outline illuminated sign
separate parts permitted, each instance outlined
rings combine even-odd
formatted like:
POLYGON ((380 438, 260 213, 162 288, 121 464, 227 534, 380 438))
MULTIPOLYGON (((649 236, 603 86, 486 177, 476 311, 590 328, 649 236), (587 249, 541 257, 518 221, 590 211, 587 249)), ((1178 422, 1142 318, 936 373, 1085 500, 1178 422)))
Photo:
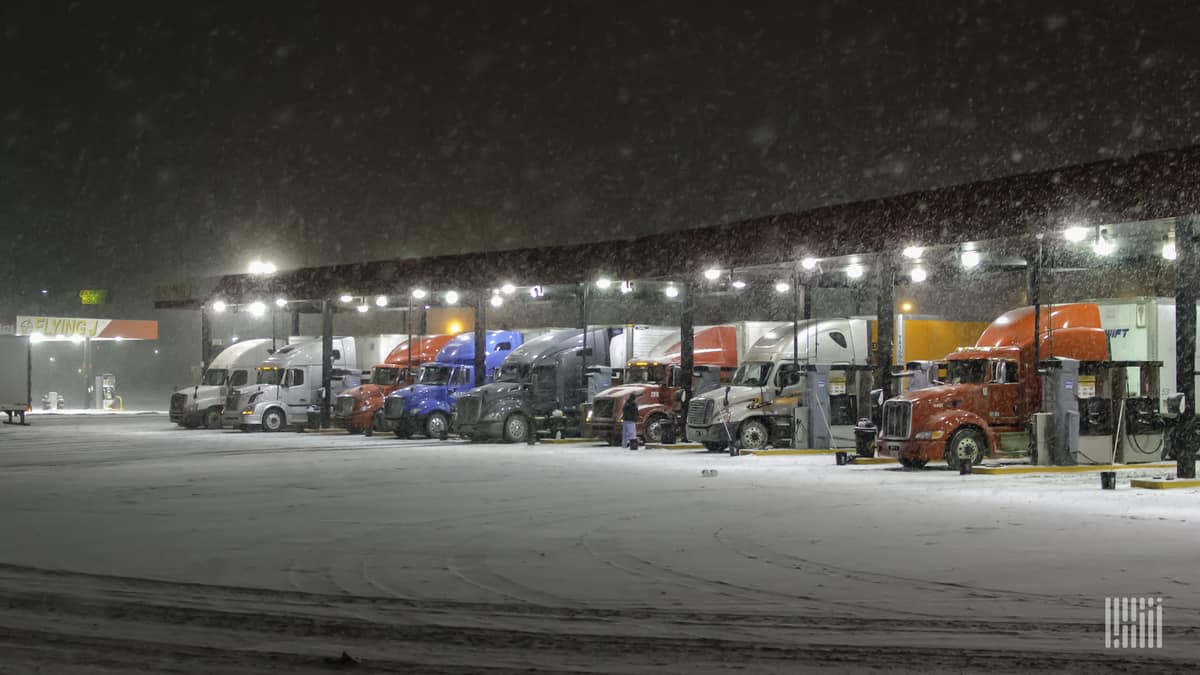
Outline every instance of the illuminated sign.
POLYGON ((107 299, 107 290, 101 289, 82 289, 79 293, 81 304, 86 305, 98 305, 106 303, 107 299))
POLYGON ((92 318, 17 315, 15 334, 33 336, 43 339, 128 339, 156 340, 158 336, 157 321, 92 318))

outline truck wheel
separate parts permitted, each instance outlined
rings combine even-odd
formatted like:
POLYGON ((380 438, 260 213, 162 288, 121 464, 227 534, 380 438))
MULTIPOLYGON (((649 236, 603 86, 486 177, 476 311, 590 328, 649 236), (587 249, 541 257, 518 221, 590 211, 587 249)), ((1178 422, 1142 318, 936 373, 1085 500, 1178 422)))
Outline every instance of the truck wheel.
POLYGON ((986 441, 983 435, 979 430, 972 428, 962 428, 953 434, 945 450, 945 459, 950 469, 957 470, 960 464, 960 457, 965 458, 973 464, 980 464, 986 451, 986 441))
POLYGON ((264 431, 276 432, 282 430, 285 424, 285 420, 282 412, 277 409, 271 409, 264 413, 262 421, 262 427, 264 431))
POLYGON ((528 420, 523 414, 515 413, 505 419, 503 430, 504 436, 504 441, 510 443, 519 443, 527 441, 529 435, 532 431, 528 420))
POLYGON ((719 452, 725 449, 725 444, 718 442, 705 442, 704 445, 705 449, 709 452, 719 452))
POLYGON ((763 449, 767 446, 769 439, 769 433, 766 427, 761 421, 755 420, 748 420, 741 425, 738 434, 738 447, 742 449, 751 450, 763 449))
POLYGON ((427 416, 424 429, 426 436, 432 439, 440 438, 443 432, 449 432, 449 422, 447 418, 443 413, 435 411, 431 413, 427 416))
POLYGON ((396 437, 400 439, 407 439, 411 437, 412 431, 406 421, 400 421, 395 423, 393 430, 396 437))
POLYGON ((216 408, 211 408, 205 413, 203 424, 206 429, 220 429, 222 426, 220 411, 216 408))
POLYGON ((926 465, 926 461, 922 460, 913 460, 906 458, 902 457, 898 459, 900 463, 904 468, 922 468, 926 465))
POLYGON ((647 421, 644 428, 644 435, 646 443, 661 443, 663 439, 664 426, 667 421, 666 415, 656 414, 650 417, 647 421))

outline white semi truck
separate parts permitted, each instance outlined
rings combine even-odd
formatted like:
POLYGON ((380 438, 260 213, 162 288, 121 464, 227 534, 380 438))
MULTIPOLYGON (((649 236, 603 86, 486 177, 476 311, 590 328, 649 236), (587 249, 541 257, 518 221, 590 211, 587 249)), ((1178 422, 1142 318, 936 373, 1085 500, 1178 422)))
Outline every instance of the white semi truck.
MULTIPOLYGON (((318 402, 322 383, 322 340, 310 340, 286 345, 278 349, 258 366, 254 383, 231 391, 225 404, 222 417, 224 425, 246 431, 257 428, 267 431, 280 431, 289 426, 301 426, 306 420, 309 406, 318 402)), ((362 371, 347 368, 357 362, 354 337, 334 337, 333 342, 333 366, 335 377, 330 397, 332 401, 349 375, 361 375, 362 371)), ((358 377, 351 377, 348 384, 356 387, 360 381, 358 377)))
POLYGON ((221 428, 222 410, 230 389, 246 386, 255 381, 255 368, 270 356, 273 343, 272 339, 251 339, 234 343, 219 353, 204 371, 198 384, 181 389, 173 393, 170 400, 169 415, 172 422, 189 429, 203 426, 210 429, 221 428))
POLYGON ((719 450, 733 441, 741 448, 757 449, 793 434, 793 417, 797 402, 793 396, 784 396, 784 390, 797 388, 807 367, 818 364, 860 366, 869 365, 871 343, 869 320, 854 317, 799 321, 795 339, 792 324, 783 324, 764 333, 744 355, 730 385, 695 397, 688 405, 686 418, 687 436, 690 441, 702 443, 710 450, 719 450), (777 397, 785 400, 775 403, 777 397))
POLYGON ((0 412, 7 413, 7 422, 11 423, 14 417, 19 417, 21 423, 25 423, 25 414, 31 405, 31 360, 30 341, 27 336, 2 335, 0 339, 0 412))

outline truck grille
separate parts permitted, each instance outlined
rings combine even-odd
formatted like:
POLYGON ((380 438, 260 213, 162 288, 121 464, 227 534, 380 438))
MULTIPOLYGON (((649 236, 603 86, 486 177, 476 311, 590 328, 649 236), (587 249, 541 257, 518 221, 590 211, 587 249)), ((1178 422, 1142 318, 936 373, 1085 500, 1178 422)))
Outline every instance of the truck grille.
POLYGON ((334 414, 343 417, 348 417, 353 413, 355 400, 352 396, 338 396, 335 403, 334 414))
POLYGON ((706 399, 697 399, 689 402, 687 417, 687 426, 706 426, 709 422, 713 405, 713 401, 706 399))
POLYGON ((456 419, 458 423, 472 424, 477 422, 481 414, 482 400, 480 396, 467 394, 460 397, 457 402, 456 409, 456 419))
POLYGON ((900 400, 889 400, 884 403, 882 419, 882 438, 899 439, 908 439, 911 435, 911 419, 912 405, 910 401, 900 400))
POLYGON ((615 405, 615 400, 611 398, 596 398, 593 403, 592 413, 593 419, 612 419, 615 405))
POLYGON ((182 393, 176 393, 171 396, 170 403, 170 412, 183 412, 187 399, 187 395, 182 393))
POLYGON ((225 411, 237 411, 239 408, 240 400, 240 396, 236 391, 227 396, 225 404, 225 411))
POLYGON ((404 398, 399 396, 390 396, 385 399, 384 414, 385 418, 394 419, 402 417, 404 413, 405 403, 404 398))

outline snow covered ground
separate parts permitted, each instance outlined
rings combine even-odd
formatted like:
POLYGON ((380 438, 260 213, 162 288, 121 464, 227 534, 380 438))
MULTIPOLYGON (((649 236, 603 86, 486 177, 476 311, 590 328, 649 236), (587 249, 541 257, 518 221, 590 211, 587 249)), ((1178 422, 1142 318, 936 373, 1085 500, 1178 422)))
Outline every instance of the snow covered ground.
POLYGON ((736 458, 693 451, 628 451, 590 445, 507 446, 317 434, 184 431, 154 416, 39 417, 28 427, 0 426, 0 673, 224 672, 329 672, 343 651, 361 662, 358 672, 764 672, 896 670, 913 672, 1082 671, 1178 672, 1200 657, 1200 575, 1196 571, 1200 492, 1130 490, 1130 476, 1163 475, 1163 470, 1120 473, 1117 491, 1100 491, 1098 475, 961 476, 944 470, 904 471, 889 465, 837 467, 830 456, 736 458), (1104 597, 1160 594, 1164 599, 1164 649, 1116 651, 1104 649, 1104 597))

